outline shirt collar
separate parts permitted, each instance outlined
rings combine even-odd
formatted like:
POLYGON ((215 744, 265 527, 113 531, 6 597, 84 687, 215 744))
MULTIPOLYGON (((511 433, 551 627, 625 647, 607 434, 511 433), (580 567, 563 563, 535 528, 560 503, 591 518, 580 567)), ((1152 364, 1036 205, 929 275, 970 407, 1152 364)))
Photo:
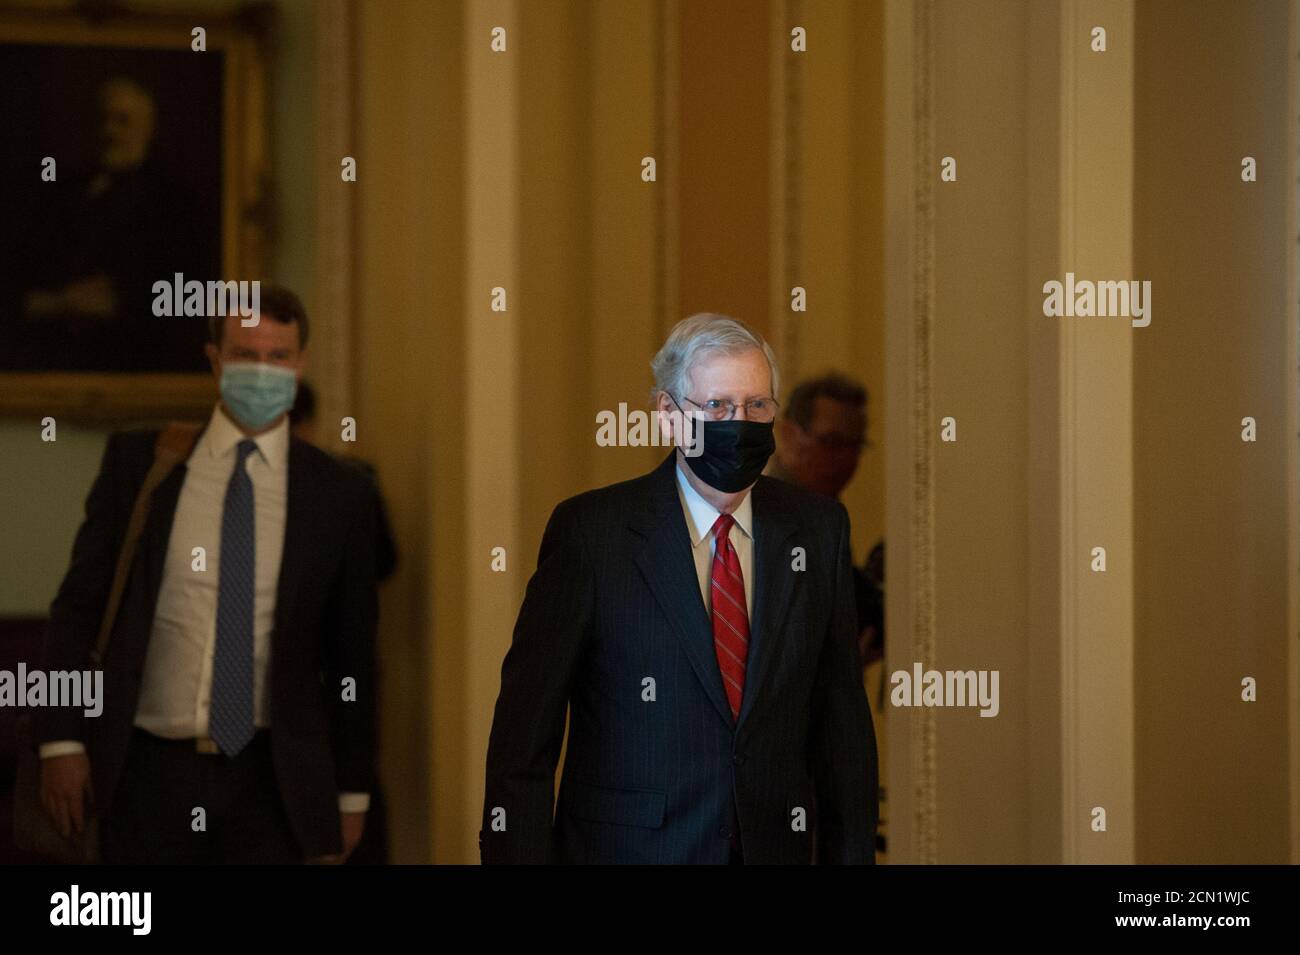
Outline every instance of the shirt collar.
MULTIPOLYGON (((211 457, 221 457, 232 453, 235 446, 246 437, 218 404, 214 408, 204 438, 211 457)), ((279 469, 286 464, 289 439, 288 415, 273 428, 252 438, 263 460, 273 469, 279 469)))
MULTIPOLYGON (((686 513, 692 548, 696 547, 711 532, 720 512, 697 492, 686 477, 680 459, 676 463, 675 472, 679 494, 686 513)), ((732 515, 736 526, 748 537, 752 540, 752 493, 747 493, 732 515)))

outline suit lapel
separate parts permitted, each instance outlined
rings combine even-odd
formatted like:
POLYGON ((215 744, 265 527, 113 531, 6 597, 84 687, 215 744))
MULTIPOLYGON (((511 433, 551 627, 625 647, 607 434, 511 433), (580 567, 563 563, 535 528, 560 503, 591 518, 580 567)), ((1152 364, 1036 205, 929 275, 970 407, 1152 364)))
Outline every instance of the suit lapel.
POLYGON ((685 518, 676 487, 674 450, 657 470, 649 475, 651 491, 629 523, 631 530, 644 539, 644 543, 635 549, 635 560, 663 611, 669 618, 686 651, 690 663, 707 695, 722 717, 730 724, 734 722, 725 694, 715 654, 711 621, 702 599, 685 518))
MULTIPOLYGON (((188 472, 187 459, 179 462, 154 490, 149 505, 149 513, 138 544, 136 558, 145 573, 148 590, 147 606, 153 609, 156 605, 179 496, 188 472)), ((191 452, 199 446, 210 423, 205 423, 194 438, 191 452)), ((152 455, 140 480, 142 485, 153 460, 152 455)))
POLYGON ((187 474, 187 466, 184 461, 175 466, 169 474, 153 491, 148 514, 138 547, 136 559, 141 560, 149 589, 147 606, 151 608, 156 606, 172 528, 180 492, 187 474))
POLYGON ((779 654, 780 629, 790 605, 795 573, 791 566, 791 543, 798 526, 795 516, 779 506, 769 493, 771 480, 761 476, 751 492, 754 530, 754 575, 750 646, 738 725, 743 727, 760 698, 765 679, 769 674, 773 657, 779 654))
MULTIPOLYGON (((310 546, 309 535, 311 520, 309 490, 311 485, 310 474, 311 463, 305 446, 299 439, 290 437, 286 497, 285 528, 274 615, 274 634, 278 637, 292 632, 285 625, 292 611, 294 597, 300 589, 297 585, 303 570, 303 559, 310 546)), ((284 640, 276 639, 273 646, 281 646, 284 640)))

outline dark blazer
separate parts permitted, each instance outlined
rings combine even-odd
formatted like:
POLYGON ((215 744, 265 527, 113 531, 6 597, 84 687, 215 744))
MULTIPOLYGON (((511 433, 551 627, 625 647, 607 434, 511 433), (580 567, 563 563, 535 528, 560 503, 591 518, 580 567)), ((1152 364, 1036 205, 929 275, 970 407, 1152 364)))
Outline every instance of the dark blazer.
MULTIPOLYGON (((377 611, 374 565, 376 495, 364 474, 292 436, 289 445, 285 535, 271 642, 270 739, 278 787, 304 856, 341 852, 338 792, 372 790, 375 718, 373 645, 377 611), (343 678, 356 679, 356 702, 341 702, 343 678)), ((98 718, 85 718, 80 709, 46 708, 38 714, 38 740, 81 740, 91 761, 97 812, 107 815, 125 762, 173 519, 187 467, 182 461, 156 489, 104 662, 104 710, 98 718)), ((134 499, 152 462, 157 429, 113 433, 107 443, 101 468, 86 502, 86 517, 76 537, 70 567, 52 605, 45 650, 47 669, 87 669, 134 499)))
POLYGON ((483 862, 726 863, 729 857, 734 802, 745 863, 800 863, 819 862, 872 864, 878 807, 876 744, 856 651, 856 613, 847 512, 838 501, 762 476, 752 490, 755 550, 750 652, 739 720, 733 720, 716 660, 711 621, 702 598, 674 473, 675 451, 651 474, 574 497, 554 508, 504 662, 489 744, 480 848, 483 862), (554 777, 569 708, 569 736, 557 806, 553 806, 554 777), (805 569, 795 570, 796 547, 805 553, 805 569))

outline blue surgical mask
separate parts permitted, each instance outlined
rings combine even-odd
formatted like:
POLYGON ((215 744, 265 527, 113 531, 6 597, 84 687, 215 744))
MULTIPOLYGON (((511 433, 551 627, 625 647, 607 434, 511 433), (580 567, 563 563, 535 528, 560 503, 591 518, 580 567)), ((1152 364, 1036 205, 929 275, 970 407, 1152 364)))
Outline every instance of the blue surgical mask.
POLYGON ((220 392, 226 407, 239 422, 250 428, 263 428, 292 407, 296 394, 298 378, 294 370, 273 364, 245 362, 229 362, 222 365, 220 392))

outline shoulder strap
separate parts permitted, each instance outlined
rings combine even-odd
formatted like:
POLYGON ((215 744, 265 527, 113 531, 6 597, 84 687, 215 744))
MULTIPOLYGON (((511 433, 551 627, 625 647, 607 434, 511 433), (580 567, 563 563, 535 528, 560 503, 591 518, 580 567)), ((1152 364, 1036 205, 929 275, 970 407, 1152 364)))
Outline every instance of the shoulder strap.
POLYGON ((97 666, 102 662, 123 594, 135 552, 149 512, 153 491, 170 473, 176 464, 188 457, 202 429, 201 425, 170 421, 160 432, 156 441, 152 466, 138 492, 121 547, 110 592, 94 647, 91 653, 91 661, 97 666))

